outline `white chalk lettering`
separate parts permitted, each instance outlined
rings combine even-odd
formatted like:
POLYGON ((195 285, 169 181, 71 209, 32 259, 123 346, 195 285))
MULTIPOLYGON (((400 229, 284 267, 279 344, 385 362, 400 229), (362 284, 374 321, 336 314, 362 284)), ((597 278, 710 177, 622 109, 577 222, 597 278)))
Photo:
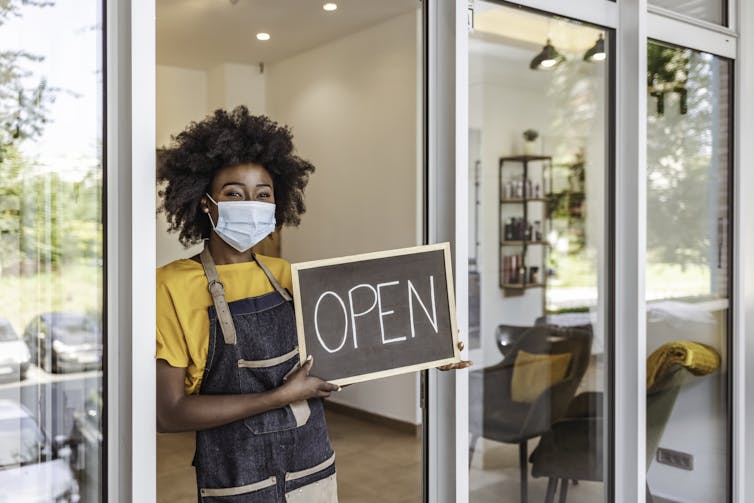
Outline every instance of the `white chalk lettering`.
POLYGON ((382 311, 381 293, 380 288, 399 284, 399 281, 391 281, 393 282, 381 283, 377 285, 377 298, 382 342, 384 344, 406 340, 405 336, 401 337, 386 339, 385 335, 383 317, 394 313, 394 310, 388 311, 382 311))
POLYGON ((351 322, 353 337, 354 348, 358 348, 357 335, 357 330, 356 317, 362 316, 372 311, 377 304, 378 298, 377 292, 374 287, 368 284, 359 284, 350 289, 348 293, 349 301, 349 305, 351 313, 351 322), (374 297, 373 303, 367 310, 357 313, 354 310, 354 305, 353 292, 360 288, 368 288, 372 293, 374 297))
POLYGON ((431 302, 432 308, 432 316, 430 316, 428 309, 422 301, 417 291, 414 287, 410 280, 408 280, 409 308, 411 327, 411 338, 415 337, 414 313, 413 306, 413 296, 418 301, 425 314, 429 320, 435 332, 438 333, 434 284, 433 276, 430 275, 431 302))
POLYGON ((314 317, 315 330, 317 338, 324 349, 330 353, 334 353, 342 349, 346 341, 348 333, 348 316, 345 304, 341 298, 334 292, 330 291, 326 291, 320 295, 315 306, 314 317), (341 306, 343 311, 345 324, 343 337, 342 341, 338 347, 334 349, 330 349, 326 344, 321 335, 318 324, 318 312, 321 302, 327 295, 331 295, 337 299, 341 306))

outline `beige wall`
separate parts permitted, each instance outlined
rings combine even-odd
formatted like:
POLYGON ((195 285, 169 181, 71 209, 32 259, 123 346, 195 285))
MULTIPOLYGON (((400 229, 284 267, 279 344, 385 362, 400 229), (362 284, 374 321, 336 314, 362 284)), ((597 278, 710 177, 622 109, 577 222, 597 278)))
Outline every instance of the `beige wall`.
MULTIPOLYGON (((178 134, 192 121, 200 120, 208 114, 208 77, 207 72, 170 66, 158 65, 156 69, 156 143, 159 149, 171 143, 171 136, 178 134)), ((157 265, 161 266, 179 258, 184 258, 197 253, 200 247, 185 249, 179 242, 176 234, 167 233, 168 225, 164 214, 159 213, 157 217, 157 265)))
MULTIPOLYGON (((267 77, 267 110, 272 118, 293 128, 295 146, 300 154, 314 163, 317 169, 306 191, 307 211, 299 228, 284 230, 281 254, 292 262, 325 258, 415 245, 417 233, 416 219, 417 205, 417 78, 416 13, 409 13, 269 66, 267 77)), ((418 423, 417 374, 410 374, 351 386, 332 400, 403 421, 418 423)))

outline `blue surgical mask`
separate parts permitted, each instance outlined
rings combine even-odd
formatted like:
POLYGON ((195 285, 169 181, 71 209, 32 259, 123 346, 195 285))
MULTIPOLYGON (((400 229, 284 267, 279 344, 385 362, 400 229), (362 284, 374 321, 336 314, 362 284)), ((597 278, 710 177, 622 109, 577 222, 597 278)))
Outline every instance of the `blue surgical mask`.
POLYGON ((229 245, 241 253, 247 251, 274 231, 276 223, 275 218, 275 204, 256 201, 222 201, 218 203, 207 193, 207 197, 218 207, 218 220, 216 224, 208 213, 215 233, 229 245))

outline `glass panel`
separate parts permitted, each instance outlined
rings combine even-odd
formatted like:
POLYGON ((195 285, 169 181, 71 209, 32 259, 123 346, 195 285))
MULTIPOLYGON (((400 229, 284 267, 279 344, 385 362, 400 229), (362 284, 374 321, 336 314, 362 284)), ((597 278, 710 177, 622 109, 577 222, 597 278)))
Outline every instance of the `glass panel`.
POLYGON ((649 0, 649 4, 668 9, 687 16, 717 24, 723 25, 727 24, 727 18, 728 2, 725 0, 649 0))
POLYGON ((675 501, 727 501, 729 420, 728 411, 728 344, 731 265, 730 254, 730 110, 731 62, 706 53, 650 42, 648 49, 647 143, 648 165, 647 207, 648 211, 646 293, 647 303, 647 476, 649 489, 653 494, 675 501))
POLYGON ((475 28, 470 37, 469 71, 470 147, 470 243, 477 243, 470 252, 469 319, 476 321, 477 340, 470 338, 470 359, 476 363, 470 374, 470 500, 477 502, 519 502, 527 492, 531 501, 541 501, 560 478, 567 481, 556 488, 576 502, 601 502, 606 500, 603 467, 604 395, 606 391, 605 342, 607 331, 605 266, 608 254, 606 223, 609 163, 607 31, 582 24, 480 1, 475 2, 475 28))
POLYGON ((0 501, 27 502, 101 502, 102 482, 102 377, 103 343, 102 318, 103 296, 103 144, 102 3, 97 1, 56 2, 11 0, 0 4, 0 172, 0 386, 0 501))

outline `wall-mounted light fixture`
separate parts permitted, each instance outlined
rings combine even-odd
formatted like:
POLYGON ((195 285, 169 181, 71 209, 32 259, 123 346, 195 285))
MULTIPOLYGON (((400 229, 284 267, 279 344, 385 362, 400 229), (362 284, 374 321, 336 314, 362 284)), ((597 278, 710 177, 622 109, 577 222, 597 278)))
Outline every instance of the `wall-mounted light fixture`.
POLYGON ((548 38, 546 43, 542 50, 533 58, 530 64, 530 69, 537 70, 551 70, 564 61, 566 60, 553 46, 550 39, 548 38))
POLYGON ((592 62, 603 61, 606 59, 606 55, 604 43, 604 38, 602 34, 600 34, 598 39, 592 47, 586 51, 583 57, 584 61, 592 62))

